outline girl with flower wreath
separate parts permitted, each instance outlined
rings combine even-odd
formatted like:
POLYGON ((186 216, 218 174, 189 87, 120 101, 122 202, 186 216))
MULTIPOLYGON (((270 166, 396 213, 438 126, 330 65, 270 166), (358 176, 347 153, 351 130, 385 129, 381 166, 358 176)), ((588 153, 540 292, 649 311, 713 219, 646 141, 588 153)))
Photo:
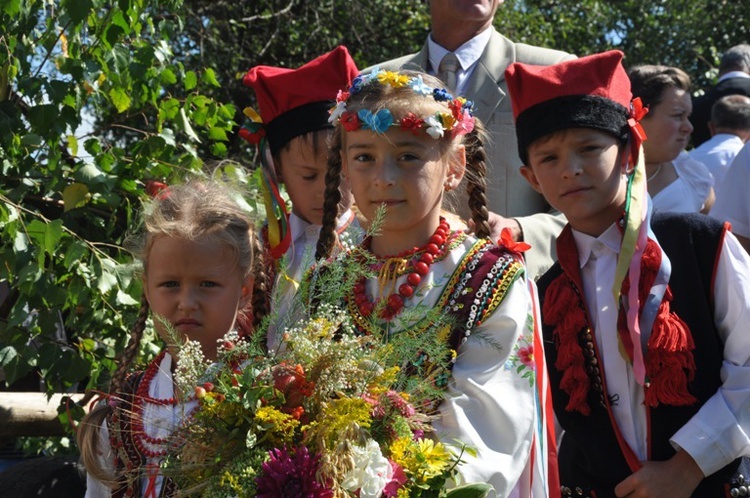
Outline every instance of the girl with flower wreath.
MULTIPOLYGON (((339 200, 339 178, 346 177, 361 214, 376 227, 362 243, 309 275, 308 299, 312 303, 324 299, 325 289, 315 289, 316 278, 352 261, 364 265, 365 271, 344 279, 345 305, 359 333, 379 336, 390 342, 407 335, 425 344, 441 341, 448 344, 455 357, 449 372, 429 378, 444 391, 432 424, 439 439, 460 452, 462 446, 476 451, 464 454, 458 470, 460 483, 491 483, 498 496, 548 496, 548 450, 554 451, 554 439, 544 412, 545 377, 540 359, 544 358, 537 327, 533 284, 526 279, 522 253, 525 244, 514 244, 506 232, 502 247, 490 241, 485 192, 485 156, 482 126, 472 115, 472 103, 449 94, 438 79, 419 72, 388 72, 376 69, 358 76, 348 90, 340 92, 330 120, 336 125, 330 149, 323 223, 316 256, 328 258, 335 244, 335 222, 339 200), (465 176, 475 232, 474 236, 453 228, 440 214, 444 193, 457 188, 465 176)), ((430 360, 419 355, 410 360, 413 366, 430 360)))
MULTIPOLYGON (((134 252, 143 265, 143 300, 138 319, 111 383, 110 394, 83 419, 77 434, 83 464, 87 471, 87 498, 112 497, 170 497, 176 490, 172 481, 160 474, 159 465, 170 452, 169 437, 196 406, 194 393, 177 392, 173 378, 178 351, 185 355, 174 342, 179 338, 199 342, 201 351, 194 351, 212 361, 217 355, 217 342, 234 328, 240 312, 250 300, 264 300, 262 249, 255 235, 253 222, 234 199, 234 193, 220 183, 194 182, 167 188, 157 193, 143 214, 144 233, 137 242, 134 252), (139 349, 150 307, 153 312, 155 329, 167 346, 143 371, 127 372, 139 349)), ((262 317, 254 315, 256 324, 262 317)))

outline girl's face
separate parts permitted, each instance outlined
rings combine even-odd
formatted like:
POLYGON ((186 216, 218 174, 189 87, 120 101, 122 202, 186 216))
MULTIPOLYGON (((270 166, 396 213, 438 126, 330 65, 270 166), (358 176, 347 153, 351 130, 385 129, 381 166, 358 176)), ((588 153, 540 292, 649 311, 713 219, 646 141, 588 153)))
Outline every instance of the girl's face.
POLYGON ((675 87, 668 87, 664 92, 662 102, 650 108, 648 113, 641 122, 648 138, 643 142, 644 152, 646 161, 653 164, 673 161, 686 146, 693 129, 693 127, 688 119, 692 111, 692 102, 689 93, 675 87))
POLYGON ((542 194, 550 204, 566 216, 572 228, 592 236, 598 236, 621 216, 626 194, 625 167, 622 163, 617 139, 608 133, 586 128, 559 131, 535 141, 528 148, 530 166, 521 167, 521 172, 533 188, 542 194))
POLYGON ((252 287, 252 280, 243 278, 233 255, 224 245, 217 242, 194 242, 160 235, 153 240, 149 253, 144 279, 144 290, 153 313, 156 330, 165 342, 171 343, 162 320, 166 320, 182 337, 199 342, 207 359, 215 360, 217 341, 233 328, 238 309, 245 304, 252 287))
POLYGON ((440 142, 423 133, 416 135, 409 131, 392 128, 384 134, 361 130, 346 132, 341 153, 343 171, 349 182, 356 205, 366 219, 373 220, 378 207, 385 205, 387 211, 380 233, 374 238, 372 248, 376 254, 395 253, 425 244, 438 225, 444 188, 449 182, 454 189, 463 177, 465 166, 465 155, 463 145, 446 152, 442 151, 440 142))

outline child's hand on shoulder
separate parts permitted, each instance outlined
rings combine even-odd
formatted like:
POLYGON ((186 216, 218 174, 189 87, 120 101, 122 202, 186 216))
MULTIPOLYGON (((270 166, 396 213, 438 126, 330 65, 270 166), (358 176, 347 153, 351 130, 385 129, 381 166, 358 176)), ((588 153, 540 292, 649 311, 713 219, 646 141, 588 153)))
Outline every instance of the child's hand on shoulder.
POLYGON ((685 450, 681 450, 669 460, 658 462, 653 461, 643 462, 642 468, 628 477, 615 487, 615 493, 617 497, 626 498, 689 498, 705 476, 691 456, 685 450))

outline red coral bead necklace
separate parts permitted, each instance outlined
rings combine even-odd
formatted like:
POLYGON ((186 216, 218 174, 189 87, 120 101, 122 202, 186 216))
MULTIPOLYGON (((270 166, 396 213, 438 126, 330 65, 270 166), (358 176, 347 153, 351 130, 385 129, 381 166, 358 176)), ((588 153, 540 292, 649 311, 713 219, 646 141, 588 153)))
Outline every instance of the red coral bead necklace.
MULTIPOLYGON (((422 279, 429 271, 431 265, 445 249, 451 232, 449 223, 442 216, 438 227, 425 245, 419 248, 415 248, 395 255, 382 257, 385 262, 381 266, 379 279, 382 289, 385 282, 390 279, 395 280, 402 271, 408 272, 407 281, 399 286, 397 292, 392 292, 388 297, 385 304, 380 311, 380 317, 389 322, 403 310, 405 300, 413 295, 416 287, 420 285, 422 279), (410 258, 406 264, 406 258, 410 258)), ((366 279, 364 276, 353 286, 354 300, 361 315, 368 318, 376 308, 376 304, 366 294, 366 279)), ((369 236, 363 243, 363 248, 369 250, 372 240, 369 236)))

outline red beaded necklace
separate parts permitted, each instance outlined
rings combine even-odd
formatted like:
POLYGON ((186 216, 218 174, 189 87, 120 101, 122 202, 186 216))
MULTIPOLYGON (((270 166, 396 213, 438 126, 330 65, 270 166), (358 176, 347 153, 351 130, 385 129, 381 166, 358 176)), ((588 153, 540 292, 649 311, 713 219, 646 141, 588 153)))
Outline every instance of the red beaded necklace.
MULTIPOLYGON (((380 312, 380 317, 389 322, 404 309, 404 300, 410 298, 414 293, 415 288, 420 285, 423 276, 427 274, 431 265, 445 248, 451 231, 449 223, 441 216, 439 225, 425 246, 382 258, 386 261, 381 267, 381 273, 387 276, 381 280, 393 278, 395 287, 395 280, 402 271, 408 273, 407 281, 398 287, 398 291, 390 294, 380 312), (408 262, 404 261, 409 258, 408 262)), ((368 318, 376 308, 376 304, 366 295, 366 277, 362 276, 353 289, 355 302, 361 315, 368 318)), ((364 250, 369 250, 373 239, 369 237, 362 243, 364 250)))
POLYGON ((147 403, 160 406, 175 406, 180 402, 173 397, 161 399, 159 398, 154 398, 149 395, 149 388, 152 382, 158 373, 162 361, 167 351, 162 351, 149 365, 142 377, 133 400, 133 409, 131 422, 131 426, 133 433, 133 440, 138 451, 144 456, 154 458, 165 456, 168 452, 166 446, 168 438, 158 438, 150 436, 146 431, 144 425, 144 404, 147 403), (155 450, 150 448, 146 443, 153 446, 159 446, 163 449, 155 450))

